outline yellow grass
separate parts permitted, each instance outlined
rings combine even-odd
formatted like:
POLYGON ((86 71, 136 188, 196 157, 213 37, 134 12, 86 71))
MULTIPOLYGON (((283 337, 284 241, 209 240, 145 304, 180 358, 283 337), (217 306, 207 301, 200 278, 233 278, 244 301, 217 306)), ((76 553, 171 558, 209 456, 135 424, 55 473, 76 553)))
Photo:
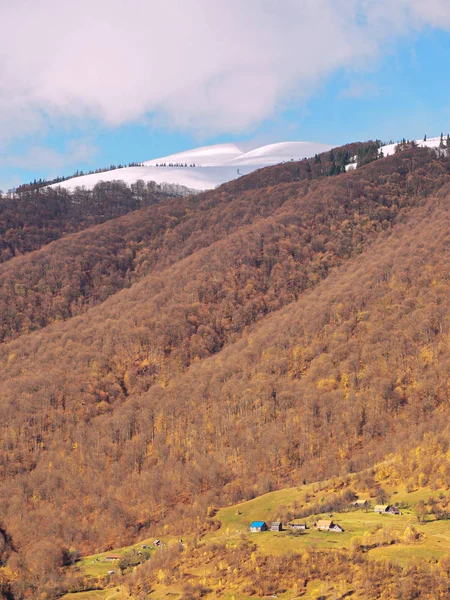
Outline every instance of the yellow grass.
MULTIPOLYGON (((110 555, 115 555, 124 556, 128 553, 134 550, 138 551, 142 550, 143 545, 147 546, 146 551, 154 552, 157 549, 152 545, 156 537, 153 537, 134 544, 109 551, 83 557, 73 568, 88 577, 102 577, 106 576, 109 570, 114 570, 118 573, 118 566, 119 560, 107 561, 106 557, 110 555)), ((175 537, 159 538, 162 544, 168 545, 177 541, 175 537)))
POLYGON ((73 593, 66 594, 59 600, 135 600, 121 587, 114 587, 114 588, 103 590, 73 593))
MULTIPOLYGON (((308 529, 295 536, 287 529, 280 532, 249 533, 249 524, 255 520, 263 520, 268 524, 279 519, 280 513, 295 506, 297 510, 304 510, 309 502, 313 503, 333 492, 336 483, 332 481, 319 484, 311 484, 268 493, 252 500, 219 510, 215 518, 220 522, 220 529, 205 535, 202 542, 207 545, 212 542, 225 541, 230 545, 237 544, 243 535, 255 543, 259 551, 265 554, 280 555, 292 552, 302 552, 312 548, 331 551, 335 549, 349 550, 355 543, 355 539, 366 540, 370 537, 371 546, 366 555, 373 560, 387 560, 403 565, 425 560, 438 560, 450 552, 450 521, 430 521, 423 524, 418 523, 413 509, 419 500, 427 500, 431 496, 438 497, 439 491, 424 488, 408 492, 402 485, 395 489, 384 486, 391 495, 389 504, 402 503, 409 505, 400 515, 381 515, 373 512, 373 508, 368 510, 350 507, 341 513, 333 513, 331 519, 344 528, 344 533, 318 532, 311 524, 321 518, 327 518, 328 514, 316 514, 299 520, 308 524, 308 529), (375 533, 381 528, 397 538, 397 542, 390 545, 375 545, 376 541, 380 542, 375 533), (414 529, 420 534, 418 540, 408 541, 404 535, 407 529, 414 529)), ((118 570, 117 562, 105 562, 105 557, 109 554, 123 555, 133 549, 140 549, 143 544, 152 545, 153 538, 133 545, 83 558, 76 566, 82 574, 93 577, 102 577, 110 570, 118 570)), ((279 600, 292 600, 299 596, 307 600, 311 600, 323 595, 331 598, 335 592, 333 587, 328 588, 322 581, 311 581, 306 590, 289 590, 279 596, 279 600)), ((131 600, 122 589, 111 588, 101 592, 89 592, 65 595, 64 600, 131 600)), ((176 600, 182 596, 182 587, 158 585, 154 587, 150 597, 154 600, 176 600)), ((240 594, 238 589, 235 594, 225 594, 225 600, 247 600, 247 596, 240 594)), ((205 568, 200 565, 191 571, 197 578, 207 575, 205 568)), ((168 544, 176 541, 164 537, 163 543, 168 544)), ((372 497, 372 506, 376 503, 372 497)))
POLYGON ((245 533, 255 543, 261 552, 269 554, 281 554, 293 551, 303 551, 313 547, 319 549, 350 549, 354 537, 363 537, 365 533, 373 533, 380 527, 396 533, 401 540, 407 528, 415 528, 421 535, 419 540, 406 544, 401 543, 373 548, 368 552, 368 556, 375 559, 385 559, 402 564, 417 560, 439 559, 450 550, 450 521, 433 521, 423 524, 419 524, 413 510, 416 503, 420 500, 426 500, 431 496, 437 497, 439 491, 428 488, 407 492, 403 486, 393 491, 389 503, 393 504, 401 502, 407 503, 411 507, 401 511, 403 515, 381 515, 369 510, 350 508, 346 512, 332 514, 332 520, 344 528, 344 533, 320 532, 311 527, 312 523, 321 518, 328 518, 326 514, 314 515, 299 520, 308 523, 309 529, 296 536, 289 531, 273 532, 249 533, 249 525, 254 520, 264 520, 269 526, 272 521, 277 520, 280 506, 290 507, 295 501, 299 507, 305 507, 305 494, 310 495, 310 502, 328 494, 332 486, 329 482, 319 487, 314 484, 272 492, 246 502, 219 510, 216 517, 221 523, 220 529, 206 536, 205 541, 209 539, 226 539, 231 542, 245 533))

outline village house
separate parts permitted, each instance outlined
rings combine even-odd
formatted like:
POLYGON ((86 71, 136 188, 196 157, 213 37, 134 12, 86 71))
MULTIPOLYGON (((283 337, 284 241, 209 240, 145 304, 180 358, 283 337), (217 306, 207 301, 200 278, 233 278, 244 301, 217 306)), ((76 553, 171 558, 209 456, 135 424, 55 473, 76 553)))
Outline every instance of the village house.
POLYGON ((270 530, 273 531, 282 531, 282 523, 280 522, 272 522, 271 525, 270 530))
POLYGON ((300 523, 292 522, 288 524, 289 528, 296 531, 303 531, 307 529, 307 527, 306 523, 300 523))
POLYGON ((381 514, 389 514, 400 515, 401 513, 399 509, 395 506, 393 505, 389 505, 385 504, 387 505, 376 505, 374 508, 374 512, 381 514))
POLYGON ((105 556, 105 561, 111 561, 120 560, 124 557, 121 555, 115 554, 112 554, 105 556))
POLYGON ((357 508, 367 508, 370 504, 371 503, 367 500, 362 499, 358 499, 352 503, 353 506, 357 508))
POLYGON ((340 525, 336 524, 331 520, 327 519, 322 519, 317 521, 316 525, 316 529, 320 531, 342 532, 344 531, 342 527, 340 525))
POLYGON ((327 520, 321 519, 322 520, 318 520, 316 524, 316 529, 322 531, 328 531, 333 522, 331 520, 327 520))
POLYGON ((257 532, 268 531, 269 528, 268 528, 267 524, 263 521, 253 521, 250 525, 250 532, 257 532))
POLYGON ((391 507, 390 505, 387 512, 390 514, 400 515, 401 513, 401 512, 397 507, 392 505, 391 507))

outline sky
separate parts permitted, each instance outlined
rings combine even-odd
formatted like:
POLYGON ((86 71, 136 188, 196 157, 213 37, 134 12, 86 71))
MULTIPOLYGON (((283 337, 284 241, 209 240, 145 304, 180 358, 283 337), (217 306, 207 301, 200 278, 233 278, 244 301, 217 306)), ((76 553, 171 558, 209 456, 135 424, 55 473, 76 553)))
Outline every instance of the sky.
POLYGON ((281 141, 309 141, 339 145, 356 140, 379 139, 385 141, 435 136, 450 131, 450 79, 447 72, 450 53, 450 0, 307 0, 84 0, 0 0, 0 21, 3 25, 0 40, 0 189, 6 190, 37 178, 49 178, 116 164, 143 161, 199 146, 232 141, 258 145, 281 141))

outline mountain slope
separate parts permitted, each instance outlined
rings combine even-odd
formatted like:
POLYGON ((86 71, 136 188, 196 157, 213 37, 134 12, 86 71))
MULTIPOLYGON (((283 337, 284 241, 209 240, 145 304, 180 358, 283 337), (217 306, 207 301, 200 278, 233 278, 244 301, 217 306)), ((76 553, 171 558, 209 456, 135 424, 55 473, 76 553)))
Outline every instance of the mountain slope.
POLYGON ((194 164, 198 166, 220 166, 227 163, 232 159, 236 159, 245 153, 244 149, 233 143, 226 143, 201 147, 186 151, 143 162, 142 164, 146 166, 158 166, 162 164, 194 164))
MULTIPOLYGON (((439 137, 434 137, 426 139, 421 139, 415 140, 411 142, 406 142, 406 145, 413 143, 417 147, 426 148, 430 149, 437 150, 441 147, 441 149, 447 147, 447 138, 444 138, 444 135, 439 137)), ((401 142, 397 143, 392 143, 381 147, 380 150, 385 157, 391 155, 395 153, 397 148, 405 145, 405 142, 401 142)))
MULTIPOLYGON (((123 288, 130 286, 154 270, 160 271, 179 260, 228 236, 239 229, 277 212, 281 206, 286 205, 286 211, 275 218, 285 229, 287 219, 292 218, 292 230, 284 234, 287 238, 306 235, 305 243, 320 230, 326 237, 323 242, 356 235, 356 226, 362 244, 371 233, 354 222, 354 210, 369 214, 375 229, 387 227, 403 206, 421 201, 419 194, 425 194, 441 184, 446 175, 436 171, 433 179, 425 177, 415 189, 411 188, 411 172, 418 171, 433 160, 427 153, 418 151, 412 157, 407 153, 337 181, 304 180, 278 184, 261 191, 261 186, 247 185, 244 177, 237 192, 234 183, 227 184, 219 190, 184 199, 174 199, 64 239, 27 256, 13 260, 0 268, 0 339, 4 340, 43 327, 47 324, 79 314, 123 288), (391 183, 376 190, 384 195, 380 203, 369 191, 380 176, 389 177, 391 183), (336 227, 347 219, 347 231, 331 233, 330 226, 336 227), (315 224, 315 213, 323 211, 323 226, 315 224), (321 201, 320 196, 332 197, 328 204, 321 201), (361 203, 361 195, 368 200, 365 208, 361 203), (339 197, 350 196, 344 204, 339 197), (400 203, 393 197, 397 194, 402 198, 400 203)), ((350 239, 339 244, 348 244, 348 249, 336 249, 332 244, 328 252, 321 242, 303 252, 292 250, 290 292, 295 298, 311 277, 305 276, 303 263, 310 253, 320 252, 323 264, 316 277, 323 277, 328 269, 354 250, 354 242, 350 239)), ((272 227, 266 238, 274 238, 274 231, 272 227)), ((264 170, 259 172, 264 179, 266 174, 264 170)), ((324 156, 320 165, 326 165, 324 156)))
MULTIPOLYGON (((120 183, 113 184, 100 184, 90 191, 80 191, 70 194, 64 190, 42 189, 23 189, 12 195, 0 196, 0 263, 35 250, 70 233, 77 232, 144 207, 172 198, 176 194, 166 192, 153 185, 128 187, 120 183)), ((22 188, 29 188, 33 186, 22 186, 22 188)))
POLYGON ((337 177, 269 186, 264 195, 256 185, 243 204, 220 191, 208 196, 212 213, 201 215, 188 236, 185 229, 163 248, 160 268, 81 315, 1 345, 0 422, 0 509, 8 533, 20 553, 22 581, 37 591, 57 573, 63 552, 73 546, 84 551, 117 546, 160 530, 163 523, 176 535, 195 528, 214 502, 234 502, 283 484, 314 479, 371 465, 386 452, 419 440, 424 431, 443 428, 448 408, 448 259, 450 160, 435 157, 423 149, 412 149, 337 177), (230 204, 234 223, 251 198, 264 200, 268 213, 256 211, 245 225, 224 237, 220 226, 230 204), (221 234, 209 238, 211 221, 221 234), (40 551, 48 557, 36 566, 40 551))
POLYGON ((229 235, 237 229, 272 213, 292 195, 306 193, 308 184, 301 186, 284 186, 273 193, 256 195, 250 192, 235 197, 227 191, 165 202, 59 240, 33 253, 11 260, 0 268, 0 310, 1 318, 0 335, 1 340, 42 327, 56 320, 67 319, 102 301, 124 287, 128 287, 153 270, 161 270, 180 259, 229 235))

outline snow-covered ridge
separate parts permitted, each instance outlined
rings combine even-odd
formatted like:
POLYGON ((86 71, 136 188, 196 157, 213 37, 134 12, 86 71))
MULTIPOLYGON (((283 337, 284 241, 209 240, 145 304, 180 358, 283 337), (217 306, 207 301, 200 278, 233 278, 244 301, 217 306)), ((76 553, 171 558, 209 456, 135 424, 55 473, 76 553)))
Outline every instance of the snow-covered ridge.
POLYGON ((281 142, 260 147, 246 152, 238 144, 230 143, 201 147, 144 162, 140 166, 128 167, 76 177, 51 186, 74 190, 77 186, 91 189, 101 181, 123 181, 129 185, 139 180, 146 182, 153 181, 159 184, 174 184, 200 191, 214 188, 221 184, 252 172, 257 169, 291 160, 300 160, 331 149, 332 145, 308 142, 281 142))
POLYGON ((216 145, 201 147, 151 160, 141 163, 145 166, 159 166, 163 164, 194 164, 199 167, 213 166, 217 166, 225 164, 231 160, 240 156, 245 153, 239 146, 233 143, 225 143, 216 145))
MULTIPOLYGON (((448 152, 448 148, 450 148, 450 136, 441 135, 437 137, 427 138, 415 140, 404 140, 397 142, 383 145, 378 148, 378 158, 387 157, 412 146, 427 148, 436 150, 437 152, 442 151, 448 152)), ((345 169, 347 172, 355 169, 359 166, 357 154, 351 158, 349 163, 345 165, 345 169)))
MULTIPOLYGON (((445 145, 446 143, 446 138, 445 136, 441 139, 440 135, 437 137, 428 138, 426 139, 414 140, 415 145, 420 147, 433 148, 439 148, 442 140, 445 145)), ((399 144, 399 142, 394 143, 390 144, 380 147, 380 154, 386 157, 395 153, 396 148, 399 144)))

